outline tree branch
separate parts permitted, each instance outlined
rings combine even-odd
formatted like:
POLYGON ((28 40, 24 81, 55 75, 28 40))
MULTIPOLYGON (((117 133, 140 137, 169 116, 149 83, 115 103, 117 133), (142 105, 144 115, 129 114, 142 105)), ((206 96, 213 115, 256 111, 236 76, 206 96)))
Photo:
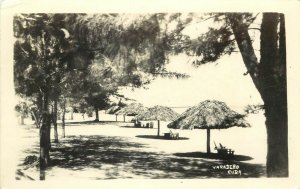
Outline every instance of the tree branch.
POLYGON ((253 28, 248 28, 248 30, 256 30, 261 31, 261 29, 259 28, 251 27, 253 28))
POLYGON ((238 47, 241 52, 242 57, 245 65, 247 69, 247 71, 250 75, 256 88, 261 92, 261 88, 260 83, 258 77, 258 61, 254 51, 248 31, 248 30, 247 26, 242 22, 242 18, 243 20, 242 14, 237 13, 239 14, 233 14, 229 16, 228 15, 229 22, 230 20, 231 27, 236 39, 238 47))
POLYGON ((209 17, 201 20, 202 21, 196 22, 199 23, 204 22, 208 20, 213 18, 217 18, 221 16, 224 16, 224 14, 219 14, 215 15, 217 14, 214 15, 209 17))

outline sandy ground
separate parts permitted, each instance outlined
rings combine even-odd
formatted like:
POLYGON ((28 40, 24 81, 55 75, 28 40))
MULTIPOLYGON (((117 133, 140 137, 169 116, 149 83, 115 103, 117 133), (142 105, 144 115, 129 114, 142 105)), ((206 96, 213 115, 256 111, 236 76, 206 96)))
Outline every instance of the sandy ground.
MULTIPOLYGON (((52 164, 46 174, 46 180, 85 179, 142 178, 194 178, 261 177, 265 177, 266 145, 266 134, 264 122, 264 116, 261 114, 250 115, 247 119, 252 126, 251 128, 233 128, 221 130, 211 130, 211 149, 215 154, 214 146, 214 142, 221 143, 225 146, 234 150, 238 158, 235 160, 225 161, 206 155, 206 130, 172 130, 179 133, 183 140, 166 140, 162 138, 154 138, 157 133, 157 129, 137 128, 132 127, 132 123, 112 122, 107 122, 108 120, 115 120, 115 116, 103 115, 99 116, 106 122, 94 123, 90 122, 86 123, 80 123, 82 118, 78 117, 73 121, 68 121, 66 128, 66 138, 60 138, 59 144, 53 144, 51 154, 52 164), (240 167, 229 173, 229 169, 221 170, 216 170, 216 165, 238 165, 240 167)), ((29 177, 35 180, 39 180, 39 170, 34 166, 28 166, 22 165, 26 156, 30 155, 34 155, 38 156, 38 130, 27 121, 27 125, 19 126, 19 132, 21 137, 19 143, 18 164, 17 169, 24 173, 28 178, 21 176, 17 178, 22 179, 28 179, 29 177)), ((163 121, 161 128, 161 135, 169 130, 163 121)), ((61 137, 61 128, 59 124, 58 130, 61 137)))

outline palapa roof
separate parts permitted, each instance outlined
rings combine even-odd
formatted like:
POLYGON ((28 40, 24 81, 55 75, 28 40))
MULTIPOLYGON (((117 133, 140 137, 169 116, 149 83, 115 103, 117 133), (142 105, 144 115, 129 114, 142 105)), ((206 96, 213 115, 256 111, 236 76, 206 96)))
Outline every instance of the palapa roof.
POLYGON ((168 121, 172 121, 176 119, 179 115, 179 114, 174 111, 170 108, 165 106, 155 106, 150 108, 145 112, 143 113, 138 115, 137 118, 137 119, 146 121, 155 120, 168 121))
POLYGON ((124 107, 118 111, 117 110, 116 114, 121 115, 137 115, 142 113, 146 111, 148 109, 145 107, 140 103, 130 103, 130 104, 124 107))
POLYGON ((169 128, 180 129, 194 129, 192 128, 205 129, 209 128, 212 129, 222 129, 231 127, 235 126, 244 127, 250 127, 249 123, 246 122, 244 118, 245 116, 238 113, 232 110, 223 102, 215 100, 207 100, 202 102, 197 105, 190 108, 183 113, 174 121, 168 125, 169 128))
POLYGON ((114 114, 121 109, 121 107, 116 105, 114 106, 113 106, 109 108, 105 111, 107 114, 114 114))

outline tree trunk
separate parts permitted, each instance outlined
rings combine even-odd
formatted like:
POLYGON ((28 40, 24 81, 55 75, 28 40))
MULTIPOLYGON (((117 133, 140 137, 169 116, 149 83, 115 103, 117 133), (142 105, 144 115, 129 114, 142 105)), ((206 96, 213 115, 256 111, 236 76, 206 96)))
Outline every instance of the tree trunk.
POLYGON ((24 115, 21 115, 20 120, 21 120, 20 123, 22 125, 24 125, 24 115))
POLYGON ((287 112, 286 76, 285 43, 284 16, 280 15, 280 27, 279 52, 278 49, 278 29, 279 13, 264 13, 261 28, 261 49, 260 47, 261 59, 259 64, 258 64, 250 38, 248 31, 248 27, 243 22, 242 14, 234 14, 229 16, 229 20, 237 43, 240 50, 245 65, 264 102, 265 110, 267 134, 267 145, 268 149, 267 156, 267 177, 284 177, 288 176, 288 141, 287 112))
POLYGON ((62 111, 63 109, 62 116, 62 138, 65 138, 65 118, 66 106, 66 102, 64 99, 63 106, 62 111))
POLYGON ((40 160, 39 158, 40 166, 40 179, 43 180, 45 179, 45 171, 48 165, 50 158, 49 154, 49 150, 50 148, 48 139, 50 124, 50 120, 51 116, 49 112, 48 101, 48 96, 49 95, 45 94, 43 100, 43 107, 42 120, 42 124, 40 128, 40 160))
POLYGON ((125 123, 126 121, 126 115, 123 115, 123 119, 125 123))
MULTIPOLYGON (((287 139, 288 135, 287 122, 287 113, 278 107, 282 105, 275 101, 272 103, 270 102, 265 104, 266 123, 268 136, 267 139, 268 146, 267 161, 267 173, 268 177, 288 177, 288 143, 287 139)), ((283 99, 276 99, 280 101, 283 99)))
POLYGON ((98 107, 94 107, 95 109, 95 115, 96 117, 95 121, 98 122, 99 122, 99 112, 98 107))
POLYGON ((43 105, 44 101, 43 103, 43 96, 40 92, 37 97, 37 109, 35 114, 34 114, 36 117, 37 125, 36 123, 37 128, 40 128, 41 123, 42 119, 43 105))
POLYGON ((158 128, 157 132, 157 136, 160 136, 160 120, 157 120, 158 128))
POLYGON ((31 110, 31 113, 34 118, 35 124, 37 129, 38 128, 40 127, 40 120, 35 114, 33 110, 31 110))
POLYGON ((59 142, 58 139, 57 122, 57 108, 58 104, 57 103, 57 99, 55 99, 54 104, 54 108, 52 118, 54 129, 54 142, 57 143, 59 142))
POLYGON ((48 145, 49 150, 51 150, 51 127, 52 115, 50 112, 48 115, 48 120, 46 121, 50 121, 49 122, 48 126, 49 125, 47 128, 47 138, 46 138, 48 145))
POLYGON ((210 144, 210 130, 208 127, 207 132, 207 153, 210 154, 211 153, 210 144))
POLYGON ((74 111, 72 106, 71 110, 71 114, 70 119, 71 120, 75 119, 73 117, 73 112, 74 114, 73 110, 74 111))
POLYGON ((279 52, 278 49, 278 29, 279 13, 264 13, 261 28, 261 62, 260 66, 262 87, 260 91, 265 104, 265 109, 267 133, 268 134, 267 141, 268 150, 267 157, 267 173, 268 177, 288 177, 288 128, 287 123, 288 119, 287 112, 287 103, 286 80, 286 71, 285 48, 285 31, 282 31, 284 27, 284 17, 281 21, 279 47, 279 52))
POLYGON ((118 115, 116 113, 115 117, 116 115, 116 123, 118 120, 118 115))
POLYGON ((241 53, 243 61, 247 69, 247 73, 249 73, 255 86, 259 91, 260 88, 260 83, 258 77, 258 61, 256 56, 255 53, 250 36, 248 32, 248 28, 246 25, 242 24, 243 22, 243 18, 242 14, 236 13, 232 14, 229 14, 228 18, 230 22, 233 33, 239 49, 241 53))

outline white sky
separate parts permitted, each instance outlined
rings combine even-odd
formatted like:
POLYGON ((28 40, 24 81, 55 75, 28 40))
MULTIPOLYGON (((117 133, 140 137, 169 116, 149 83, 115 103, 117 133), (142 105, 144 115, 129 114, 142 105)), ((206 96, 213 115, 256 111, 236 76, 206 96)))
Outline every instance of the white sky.
MULTIPOLYGON (((253 104, 262 103, 261 98, 252 81, 249 75, 244 76, 246 69, 241 58, 240 54, 236 53, 229 56, 225 56, 218 61, 218 64, 214 63, 203 65, 198 68, 192 67, 190 63, 188 63, 189 58, 185 55, 176 56, 171 58, 167 70, 183 72, 188 74, 192 77, 185 79, 157 78, 146 87, 149 89, 135 89, 133 92, 130 88, 121 92, 128 97, 142 103, 146 106, 162 105, 174 107, 183 106, 192 106, 204 100, 213 99, 223 101, 229 105, 229 106, 237 111, 242 111, 245 106, 249 104, 253 104)), ((186 109, 178 109, 180 112, 186 109)))

